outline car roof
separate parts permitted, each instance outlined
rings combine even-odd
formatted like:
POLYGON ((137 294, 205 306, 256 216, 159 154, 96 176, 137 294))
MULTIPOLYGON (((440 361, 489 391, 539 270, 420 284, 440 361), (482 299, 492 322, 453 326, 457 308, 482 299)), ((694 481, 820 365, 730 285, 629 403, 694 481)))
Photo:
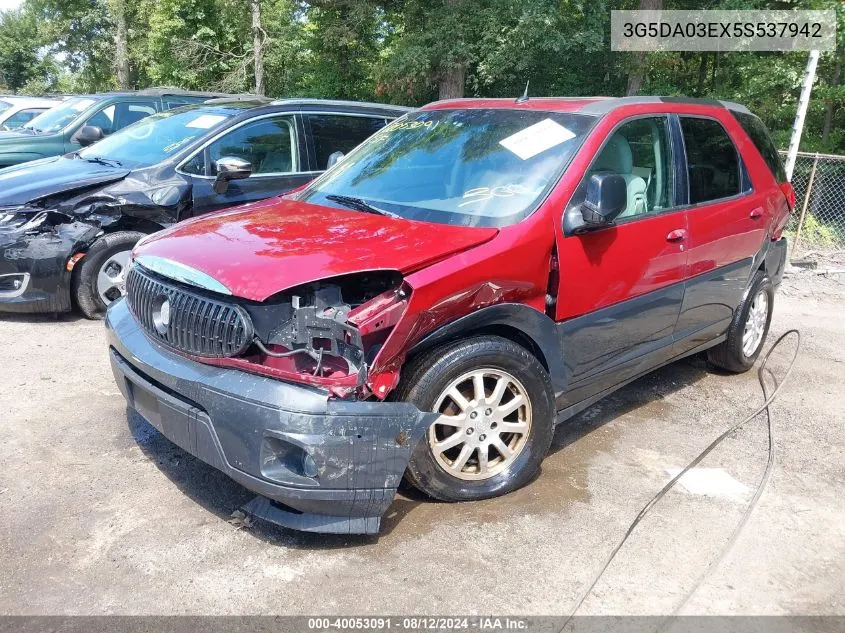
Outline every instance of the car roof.
POLYGON ((61 100, 41 97, 34 97, 14 95, 0 95, 0 100, 15 105, 21 105, 25 106, 29 105, 34 106, 39 106, 43 105, 48 106, 53 106, 58 104, 61 100))
POLYGON ((266 113, 285 111, 309 111, 313 112, 326 111, 344 113, 362 113, 393 117, 397 117, 412 110, 412 108, 379 103, 338 100, 312 99, 298 98, 271 100, 264 98, 245 95, 231 98, 221 98, 211 99, 203 103, 190 106, 194 109, 202 109, 217 108, 230 114, 235 114, 239 112, 255 114, 254 110, 260 113, 266 113))
POLYGON ((149 88, 136 91, 113 91, 74 95, 70 95, 70 98, 102 99, 120 97, 136 97, 141 96, 158 98, 168 96, 172 96, 176 97, 180 96, 203 97, 208 99, 215 98, 236 96, 225 93, 183 90, 176 88, 149 88))
POLYGON ((496 98, 469 98, 438 101, 424 106, 422 110, 455 109, 520 109, 567 112, 574 112, 592 115, 604 115, 618 108, 627 106, 665 103, 710 106, 748 112, 747 107, 734 102, 704 99, 664 96, 649 96, 615 97, 597 96, 595 97, 530 97, 526 99, 496 98))

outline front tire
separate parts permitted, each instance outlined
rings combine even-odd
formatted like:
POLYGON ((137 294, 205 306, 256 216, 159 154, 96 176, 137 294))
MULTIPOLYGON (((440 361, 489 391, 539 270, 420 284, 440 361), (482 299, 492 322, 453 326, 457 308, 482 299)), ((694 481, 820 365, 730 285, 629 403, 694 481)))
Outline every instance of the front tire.
POLYGON ((135 244, 146 235, 140 232, 122 231, 104 235, 93 243, 78 267, 74 271, 72 282, 72 291, 77 305, 84 316, 90 319, 102 319, 108 306, 125 294, 126 273, 130 255, 135 244))
POLYGON ((445 501, 478 500, 502 495, 524 486, 536 475, 551 443, 554 423, 554 400, 550 377, 537 358, 520 345, 498 336, 477 336, 437 348, 412 362, 398 391, 399 399, 413 403, 421 410, 441 413, 417 445, 410 459, 406 475, 411 484, 433 498, 445 501))
POLYGON ((774 298, 774 288, 768 276, 762 271, 758 271, 755 276, 743 301, 735 312, 724 342, 708 350, 708 360, 715 366, 734 373, 741 373, 749 370, 755 363, 763 347, 769 328, 773 312, 774 298))

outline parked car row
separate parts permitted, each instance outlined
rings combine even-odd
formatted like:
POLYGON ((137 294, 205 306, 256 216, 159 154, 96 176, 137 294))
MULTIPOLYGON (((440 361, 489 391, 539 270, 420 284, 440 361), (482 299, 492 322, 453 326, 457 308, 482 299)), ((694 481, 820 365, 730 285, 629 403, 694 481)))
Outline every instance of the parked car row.
POLYGON ((57 105, 58 101, 51 99, 10 96, 0 96, 0 131, 6 131, 18 129, 34 118, 57 105))
POLYGON ((0 172, 0 192, 21 191, 6 211, 2 279, 9 279, 0 306, 69 308, 71 294, 56 290, 69 279, 81 309, 93 315, 107 305, 106 326, 112 371, 129 406, 178 445, 257 493, 248 511, 283 526, 319 532, 375 533, 403 478, 434 499, 465 502, 504 494, 531 482, 549 448, 555 426, 654 368, 701 351, 725 371, 746 372, 761 353, 786 258, 784 230, 796 198, 764 125, 742 105, 716 101, 639 97, 617 98, 473 99, 437 102, 410 112, 381 105, 307 101, 208 103, 157 115, 78 153, 0 172), (299 187, 279 198, 269 192, 299 187))
POLYGON ((209 95, 133 93, 74 98, 32 121, 30 126, 45 125, 16 143, 82 142, 88 147, 58 156, 27 162, 0 172, 0 310, 24 312, 65 312, 75 305, 89 318, 101 317, 108 305, 125 294, 125 272, 132 246, 141 238, 181 220, 226 207, 274 196, 306 184, 335 160, 408 109, 391 106, 326 100, 206 99, 209 95))

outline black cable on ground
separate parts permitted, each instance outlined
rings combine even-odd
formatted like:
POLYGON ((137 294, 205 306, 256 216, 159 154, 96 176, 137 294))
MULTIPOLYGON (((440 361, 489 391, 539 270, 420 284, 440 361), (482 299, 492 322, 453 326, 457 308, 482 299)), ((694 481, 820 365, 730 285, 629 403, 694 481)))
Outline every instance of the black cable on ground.
POLYGON ((721 553, 698 578, 683 600, 674 611, 673 616, 684 606, 706 577, 724 558, 735 542, 757 504, 771 475, 774 463, 774 441, 769 406, 775 399, 794 368, 800 345, 800 331, 791 328, 778 338, 766 354, 758 370, 758 378, 764 394, 764 403, 750 414, 730 427, 713 441, 646 503, 632 522, 619 542, 610 553, 597 573, 576 602, 574 607, 560 629, 563 631, 592 591, 620 550, 638 525, 650 511, 676 484, 687 472, 696 466, 724 440, 765 411, 767 417, 769 454, 766 468, 753 498, 721 553), (772 353, 778 348, 782 341, 790 335, 797 337, 795 352, 781 381, 777 381, 767 365, 772 353), (775 387, 769 395, 763 376, 765 372, 772 377, 775 387))

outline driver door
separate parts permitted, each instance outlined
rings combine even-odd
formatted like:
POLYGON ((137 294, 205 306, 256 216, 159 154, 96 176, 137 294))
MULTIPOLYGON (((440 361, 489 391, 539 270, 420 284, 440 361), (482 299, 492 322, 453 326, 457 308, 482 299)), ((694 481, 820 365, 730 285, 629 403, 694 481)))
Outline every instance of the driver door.
POLYGON ((312 172, 302 170, 306 162, 300 117, 290 114, 261 117, 244 122, 229 130, 206 146, 181 166, 180 170, 193 181, 193 216, 232 206, 261 200, 290 191, 306 183, 315 176, 312 172), (214 187, 217 175, 216 162, 223 157, 240 158, 251 163, 253 170, 249 178, 229 181, 226 190, 219 194, 214 187))
POLYGON ((565 211, 572 213, 585 200, 587 183, 592 173, 609 172, 621 175, 627 184, 627 207, 612 225, 569 236, 558 234, 559 280, 556 316, 563 341, 569 388, 558 408, 564 408, 636 376, 671 358, 674 332, 683 298, 687 266, 685 247, 687 228, 687 211, 677 209, 674 162, 679 154, 673 148, 668 115, 651 115, 626 120, 617 125, 597 153, 565 211))

